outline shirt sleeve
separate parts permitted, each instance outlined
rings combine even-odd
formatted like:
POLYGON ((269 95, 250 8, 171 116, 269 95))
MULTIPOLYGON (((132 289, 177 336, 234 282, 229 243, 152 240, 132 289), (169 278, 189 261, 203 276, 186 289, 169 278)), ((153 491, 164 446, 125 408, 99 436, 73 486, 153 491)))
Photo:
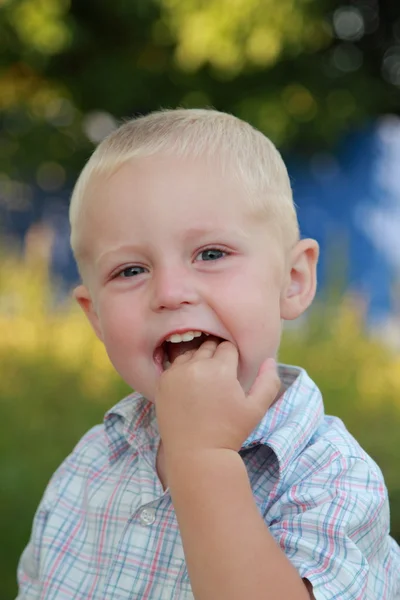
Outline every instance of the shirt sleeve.
POLYGON ((312 583, 315 600, 395 600, 395 578, 400 566, 399 555, 394 550, 395 542, 389 537, 389 511, 387 494, 380 471, 363 459, 339 456, 331 460, 328 467, 316 469, 317 460, 308 462, 310 469, 301 479, 291 486, 279 497, 265 516, 271 532, 302 578, 306 578, 312 583))
POLYGON ((43 565, 49 550, 49 546, 54 543, 54 530, 49 537, 48 526, 49 519, 63 494, 65 483, 77 473, 79 466, 84 469, 93 463, 96 457, 101 456, 103 451, 108 458, 108 447, 104 443, 104 425, 94 425, 80 440, 71 453, 56 470, 49 482, 35 514, 29 542, 22 554, 17 568, 18 592, 17 600, 39 600, 45 592, 44 587, 49 583, 43 580, 43 565))
POLYGON ((58 492, 59 484, 65 472, 65 464, 68 458, 57 470, 53 475, 48 484, 34 517, 30 540, 23 552, 20 559, 17 570, 18 590, 18 595, 16 600, 37 600, 41 597, 42 585, 40 577, 40 560, 42 552, 43 541, 43 535, 51 508, 54 504, 58 496, 58 492))

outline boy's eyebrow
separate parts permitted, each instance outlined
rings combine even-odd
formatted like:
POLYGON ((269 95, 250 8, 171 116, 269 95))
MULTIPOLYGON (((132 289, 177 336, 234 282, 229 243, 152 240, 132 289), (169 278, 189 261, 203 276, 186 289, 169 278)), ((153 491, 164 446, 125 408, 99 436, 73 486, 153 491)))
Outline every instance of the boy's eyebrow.
POLYGON ((184 240, 189 240, 193 238, 200 237, 206 235, 215 236, 234 235, 238 235, 241 237, 248 238, 250 234, 243 229, 239 227, 235 228, 230 227, 225 229, 223 228, 216 229, 208 228, 194 227, 187 230, 183 236, 184 240))

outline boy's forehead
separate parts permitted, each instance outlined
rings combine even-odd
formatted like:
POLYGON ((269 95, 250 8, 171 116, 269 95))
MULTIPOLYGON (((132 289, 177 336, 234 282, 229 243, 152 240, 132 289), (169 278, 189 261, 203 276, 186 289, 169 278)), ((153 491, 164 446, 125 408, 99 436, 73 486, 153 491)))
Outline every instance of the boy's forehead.
POLYGON ((236 222, 236 228, 244 230, 253 219, 253 212, 246 190, 232 177, 227 176, 218 168, 201 159, 181 159, 173 157, 156 156, 131 160, 125 163, 109 176, 101 175, 92 179, 88 185, 81 211, 82 221, 88 221, 90 226, 103 224, 107 230, 118 221, 125 221, 134 216, 136 222, 144 224, 150 219, 157 221, 162 218, 165 224, 187 224, 188 228, 195 230, 195 225, 204 229, 214 226, 221 227, 236 222))
POLYGON ((180 157, 172 155, 153 155, 155 156, 140 157, 126 161, 109 176, 106 181, 111 189, 120 190, 125 186, 133 186, 139 191, 148 190, 155 193, 166 184, 169 188, 171 197, 178 195, 180 188, 205 189, 215 187, 237 187, 237 183, 232 175, 226 172, 218 161, 213 162, 205 156, 196 157, 192 156, 180 157))

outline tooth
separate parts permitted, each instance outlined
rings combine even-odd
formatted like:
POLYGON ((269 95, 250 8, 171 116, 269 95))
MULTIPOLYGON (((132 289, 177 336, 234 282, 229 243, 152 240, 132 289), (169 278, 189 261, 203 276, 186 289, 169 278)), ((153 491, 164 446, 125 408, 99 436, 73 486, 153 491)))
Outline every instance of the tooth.
POLYGON ((194 339, 194 335, 193 332, 185 332, 181 337, 182 341, 187 342, 185 341, 190 341, 194 339))
MULTIPOLYGON (((166 339, 167 342, 176 343, 178 343, 184 341, 190 341, 194 338, 203 336, 201 331, 187 331, 188 332, 186 332, 182 334, 175 333, 177 334, 173 334, 166 339)), ((206 333, 205 335, 210 335, 206 333)))
POLYGON ((165 360, 163 363, 163 367, 165 371, 166 370, 170 367, 171 367, 171 364, 169 360, 165 360))
POLYGON ((177 343, 181 341, 181 337, 180 334, 173 334, 166 340, 173 343, 177 343))

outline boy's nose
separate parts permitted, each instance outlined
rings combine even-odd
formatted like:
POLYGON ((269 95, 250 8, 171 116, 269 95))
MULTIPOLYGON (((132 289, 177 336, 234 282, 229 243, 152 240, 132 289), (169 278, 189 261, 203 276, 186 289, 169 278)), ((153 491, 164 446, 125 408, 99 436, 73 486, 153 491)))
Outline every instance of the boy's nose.
POLYGON ((154 276, 153 281, 151 300, 151 307, 153 311, 172 310, 178 310, 182 305, 189 304, 196 304, 198 300, 198 293, 193 282, 192 278, 184 269, 178 268, 165 269, 154 276))

